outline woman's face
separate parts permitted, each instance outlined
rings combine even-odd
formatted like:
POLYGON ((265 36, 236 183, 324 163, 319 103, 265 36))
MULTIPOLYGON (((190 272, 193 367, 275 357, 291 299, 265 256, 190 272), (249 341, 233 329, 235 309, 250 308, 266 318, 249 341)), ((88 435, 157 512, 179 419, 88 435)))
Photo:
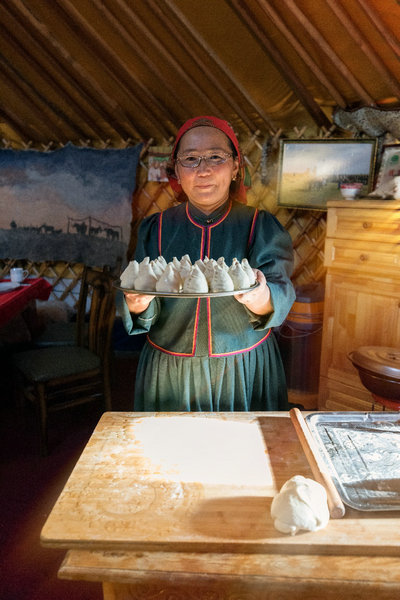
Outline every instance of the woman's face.
MULTIPOLYGON (((208 215, 224 203, 229 198, 229 189, 232 179, 238 174, 238 159, 231 156, 223 163, 216 166, 207 165, 206 161, 202 160, 197 168, 183 167, 179 162, 176 162, 175 172, 182 188, 192 204, 208 215)), ((199 126, 188 131, 181 138, 178 149, 177 157, 192 156, 211 156, 215 154, 232 154, 232 150, 227 136, 221 131, 215 128, 206 126, 199 126)))

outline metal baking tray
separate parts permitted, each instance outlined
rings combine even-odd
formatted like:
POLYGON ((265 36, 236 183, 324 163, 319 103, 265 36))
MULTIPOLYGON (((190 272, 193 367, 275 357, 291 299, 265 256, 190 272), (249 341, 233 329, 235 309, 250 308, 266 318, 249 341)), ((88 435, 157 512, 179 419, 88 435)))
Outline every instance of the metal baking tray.
POLYGON ((200 293, 170 292, 164 292, 137 290, 120 286, 120 280, 116 280, 113 284, 114 287, 121 291, 134 294, 142 294, 151 295, 155 297, 168 298, 213 298, 229 296, 248 292, 253 290, 260 285, 258 281, 248 288, 230 291, 200 293))
POLYGON ((352 508, 364 511, 381 511, 400 510, 400 412, 321 412, 307 415, 305 419, 341 497, 343 502, 352 508))

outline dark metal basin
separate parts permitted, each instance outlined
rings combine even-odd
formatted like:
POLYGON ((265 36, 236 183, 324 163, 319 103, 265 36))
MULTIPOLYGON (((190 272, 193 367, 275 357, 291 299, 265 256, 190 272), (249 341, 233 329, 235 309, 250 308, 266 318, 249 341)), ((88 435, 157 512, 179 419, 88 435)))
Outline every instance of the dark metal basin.
POLYGON ((349 358, 358 372, 361 381, 366 388, 372 393, 378 396, 392 400, 400 400, 400 350, 394 348, 376 347, 362 347, 348 354, 349 358))

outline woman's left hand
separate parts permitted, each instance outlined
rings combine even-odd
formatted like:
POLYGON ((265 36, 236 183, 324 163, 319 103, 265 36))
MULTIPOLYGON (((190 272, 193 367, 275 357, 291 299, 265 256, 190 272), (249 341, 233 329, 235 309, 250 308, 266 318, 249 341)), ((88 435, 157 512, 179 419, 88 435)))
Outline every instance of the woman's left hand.
POLYGON ((273 311, 273 307, 271 301, 271 294, 264 275, 259 269, 253 269, 259 284, 255 289, 244 293, 239 293, 234 295, 235 299, 240 303, 244 304, 252 313, 259 315, 265 315, 273 311))

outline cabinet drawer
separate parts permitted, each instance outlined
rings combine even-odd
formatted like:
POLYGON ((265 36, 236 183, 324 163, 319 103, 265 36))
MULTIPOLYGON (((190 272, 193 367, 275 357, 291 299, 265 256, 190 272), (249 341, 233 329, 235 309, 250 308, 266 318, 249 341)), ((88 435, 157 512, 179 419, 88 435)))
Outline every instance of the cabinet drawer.
POLYGON ((327 237, 331 237, 343 239, 357 239, 367 241, 398 242, 400 238, 400 209, 394 210, 365 209, 349 208, 333 208, 328 211, 327 228, 327 237))
POLYGON ((330 267, 355 271, 359 274, 377 274, 384 278, 387 278, 400 280, 400 239, 398 236, 397 243, 385 243, 371 242, 367 244, 363 241, 343 239, 335 239, 327 238, 325 241, 325 259, 324 263, 326 267, 330 267))

